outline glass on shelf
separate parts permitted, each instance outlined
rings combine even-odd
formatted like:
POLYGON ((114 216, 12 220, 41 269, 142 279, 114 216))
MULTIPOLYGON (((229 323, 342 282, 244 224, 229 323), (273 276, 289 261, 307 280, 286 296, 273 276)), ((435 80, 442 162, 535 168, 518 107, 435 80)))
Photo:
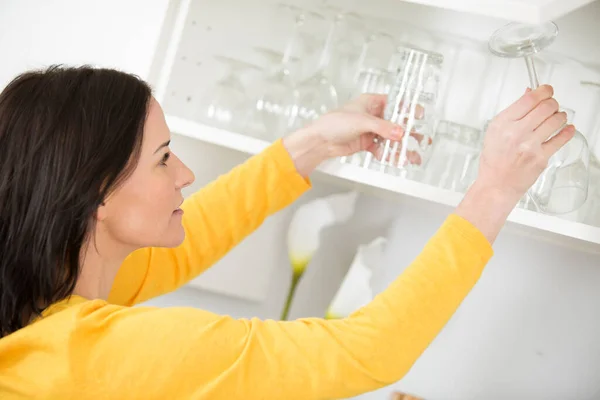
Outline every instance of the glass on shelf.
POLYGON ((260 69, 258 67, 246 62, 228 57, 217 55, 214 60, 226 66, 229 70, 224 77, 218 80, 214 86, 206 92, 199 102, 194 114, 197 119, 206 124, 214 127, 236 131, 243 131, 247 117, 248 108, 248 99, 246 89, 240 77, 247 71, 260 69))
POLYGON ((589 131, 587 136, 590 147, 591 159, 596 160, 600 160, 600 83, 600 79, 597 81, 581 81, 580 84, 586 95, 585 99, 591 99, 589 106, 588 116, 586 126, 589 131))
POLYGON ((430 185, 457 192, 464 193, 474 181, 477 175, 479 158, 482 142, 482 130, 450 121, 440 121, 437 125, 435 133, 435 140, 432 147, 432 154, 424 171, 422 181, 430 185))
MULTIPOLYGON (((356 79, 356 85, 352 93, 351 98, 355 98, 365 93, 388 94, 392 84, 392 74, 386 69, 366 69, 361 71, 356 79)), ((340 162, 359 166, 363 164, 367 156, 368 152, 363 151, 347 157, 341 157, 340 162)))
POLYGON ((337 14, 330 23, 330 27, 323 47, 317 67, 316 72, 306 80, 297 85, 295 89, 295 96, 296 104, 292 107, 291 116, 292 123, 289 130, 295 130, 303 127, 320 116, 338 107, 338 94, 336 89, 332 82, 327 75, 327 67, 330 61, 336 30, 341 20, 341 16, 337 14))
POLYGON ((489 115, 487 115, 489 103, 492 99, 488 97, 498 80, 497 71, 494 71, 493 58, 481 43, 463 39, 445 39, 446 46, 439 46, 445 61, 440 92, 439 113, 440 119, 453 122, 476 129, 482 126, 489 115))
POLYGON ((315 14, 289 5, 278 6, 286 12, 292 12, 294 16, 294 28, 291 36, 288 40, 280 62, 267 72, 263 79, 254 84, 251 96, 253 98, 254 118, 260 119, 264 128, 264 135, 267 139, 275 140, 287 133, 294 122, 296 109, 298 102, 298 94, 295 89, 298 76, 302 69, 295 60, 301 60, 304 56, 304 52, 309 51, 306 37, 310 36, 310 32, 306 32, 305 25, 308 18, 313 18, 315 14))
POLYGON ((594 226, 600 227, 600 163, 597 158, 594 157, 590 162, 590 185, 588 198, 582 210, 581 222, 594 226))
POLYGON ((337 15, 339 20, 332 46, 330 59, 325 72, 338 92, 339 100, 343 101, 349 98, 349 94, 353 88, 364 38, 366 35, 364 16, 351 12, 346 12, 340 9, 334 14, 335 9, 328 9, 329 14, 337 15))
MULTIPOLYGON (((553 215, 561 215, 575 211, 585 203, 588 193, 589 169, 589 151, 586 138, 577 130, 575 136, 549 160, 548 166, 528 192, 529 197, 534 206, 536 211, 553 215)), ((534 61, 533 55, 541 51, 553 43, 558 33, 558 27, 552 22, 534 25, 518 23, 511 23, 496 31, 489 40, 489 48, 492 53, 501 57, 519 58, 524 57, 527 68, 531 88, 535 89, 540 85, 534 61)))
POLYGON ((599 153, 600 149, 598 147, 600 135, 600 81, 596 82, 590 81, 583 81, 581 84, 583 89, 590 92, 592 99, 590 120, 587 126, 590 131, 588 136, 591 150, 590 161, 590 184, 588 198, 582 210, 582 222, 594 226, 600 227, 600 162, 599 153))
POLYGON ((360 89, 364 84, 363 80, 375 71, 389 72, 391 65, 390 61, 395 49, 394 38, 382 31, 375 31, 368 32, 362 45, 361 51, 358 57, 350 91, 350 97, 356 96, 356 89, 360 89))
POLYGON ((279 51, 263 47, 253 47, 254 52, 261 56, 262 64, 263 76, 251 83, 248 90, 250 98, 246 131, 249 135, 270 141, 276 139, 278 136, 274 127, 280 124, 284 126, 281 130, 283 131, 287 125, 285 122, 286 108, 293 104, 290 92, 293 92, 293 70, 299 59, 290 55, 285 55, 279 51))

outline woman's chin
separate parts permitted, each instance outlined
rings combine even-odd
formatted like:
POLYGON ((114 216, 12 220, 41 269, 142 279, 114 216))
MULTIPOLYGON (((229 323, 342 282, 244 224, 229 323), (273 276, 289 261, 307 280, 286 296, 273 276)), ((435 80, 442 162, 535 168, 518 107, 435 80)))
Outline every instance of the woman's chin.
POLYGON ((152 247, 159 247, 174 248, 180 246, 183 242, 185 238, 185 232, 182 226, 179 226, 176 230, 174 229, 163 236, 159 239, 159 244, 152 247))

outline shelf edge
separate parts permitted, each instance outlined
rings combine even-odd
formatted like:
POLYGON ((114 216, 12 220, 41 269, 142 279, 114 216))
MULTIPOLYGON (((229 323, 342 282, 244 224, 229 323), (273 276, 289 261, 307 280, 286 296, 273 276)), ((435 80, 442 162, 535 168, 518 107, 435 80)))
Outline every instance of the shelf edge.
MULTIPOLYGON (((318 173, 330 177, 347 181, 374 190, 380 190, 409 197, 418 200, 424 200, 439 205, 451 207, 456 207, 462 199, 463 194, 439 188, 418 182, 382 174, 347 164, 343 164, 338 160, 329 160, 321 165, 318 169, 318 173)), ((507 221, 517 229, 523 231, 530 236, 560 244, 565 245, 560 239, 564 238, 570 242, 569 247, 600 254, 600 228, 526 210, 516 208, 509 216, 507 221)), ((258 154, 271 144, 267 141, 228 131, 207 126, 178 117, 167 116, 167 122, 172 132, 211 144, 241 152, 250 155, 258 154)))

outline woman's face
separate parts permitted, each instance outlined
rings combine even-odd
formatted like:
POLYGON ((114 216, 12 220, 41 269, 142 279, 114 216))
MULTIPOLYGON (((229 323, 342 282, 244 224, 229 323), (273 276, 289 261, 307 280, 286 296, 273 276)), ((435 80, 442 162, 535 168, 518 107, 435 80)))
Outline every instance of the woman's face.
POLYGON ((174 247, 180 245, 185 236, 182 224, 183 211, 179 208, 183 201, 182 189, 194 182, 194 174, 169 150, 170 134, 162 109, 156 100, 152 98, 144 128, 142 145, 138 163, 133 172, 109 197, 98 211, 98 227, 108 234, 112 241, 129 248, 154 247, 174 247))

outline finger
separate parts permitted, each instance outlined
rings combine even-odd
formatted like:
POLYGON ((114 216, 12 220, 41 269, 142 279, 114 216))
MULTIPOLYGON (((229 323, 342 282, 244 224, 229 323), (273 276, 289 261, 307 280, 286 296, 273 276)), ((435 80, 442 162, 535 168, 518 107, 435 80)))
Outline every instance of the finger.
POLYGON ((547 118, 534 130, 534 134, 539 143, 543 143, 550 137, 557 132, 566 125, 567 121, 567 114, 564 112, 558 112, 551 115, 547 118))
POLYGON ((536 89, 526 93, 523 95, 516 101, 499 114, 501 118, 514 121, 521 119, 531 111, 542 101, 552 97, 554 93, 552 86, 548 85, 542 85, 536 89))
MULTIPOLYGON (((410 134, 410 137, 414 138, 419 144, 422 144, 422 142, 426 141, 427 145, 431 145, 432 143, 432 138, 429 136, 418 132, 414 130, 412 130, 410 134)), ((401 132, 399 136, 387 137, 383 138, 388 139, 396 141, 402 140, 404 138, 404 134, 405 132, 401 126, 401 132)))
POLYGON ((558 112, 559 108, 558 102, 553 98, 549 98, 541 102, 521 120, 528 130, 535 130, 541 125, 549 118, 553 115, 558 112))
MULTIPOLYGON (((373 132, 385 139, 389 139, 395 141, 401 140, 404 136, 405 131, 402 126, 380 118, 374 117, 365 118, 361 118, 365 121, 363 125, 358 125, 361 132, 373 132)), ((419 133, 412 129, 410 136, 414 138, 420 145, 425 139, 428 145, 432 145, 432 139, 430 136, 419 133)))
POLYGON ((409 164, 416 165, 420 165, 422 164, 422 160, 421 156, 418 152, 414 151, 408 151, 407 154, 407 159, 409 164))
POLYGON ((365 151, 370 152, 375 158, 380 159, 378 155, 380 146, 379 143, 374 140, 376 136, 377 135, 371 134, 373 135, 368 135, 368 138, 366 142, 366 145, 363 147, 365 151))
POLYGON ((355 112, 366 113, 373 116, 382 118, 384 112, 385 106, 387 99, 387 95, 383 94, 366 93, 361 95, 354 99, 345 106, 344 109, 355 112))
POLYGON ((542 145, 542 148, 547 158, 549 158, 553 155, 559 150, 574 137, 575 133, 575 129, 573 125, 569 125, 563 129, 556 135, 551 138, 542 145))
POLYGON ((390 144, 387 150, 387 155, 385 149, 385 145, 374 143, 374 145, 368 149, 378 160, 386 164, 396 166, 406 166, 410 164, 413 165, 422 165, 422 156, 417 152, 412 150, 406 151, 404 161, 401 161, 402 149, 399 145, 395 151, 393 142, 390 144))
POLYGON ((403 137, 404 131, 403 127, 386 120, 370 115, 362 115, 359 122, 356 126, 361 133, 366 132, 372 132, 386 139, 395 140, 399 140, 403 137))
MULTIPOLYGON (((414 119, 420 120, 424 118, 425 112, 425 111, 424 107, 418 104, 415 106, 414 115, 414 119)), ((412 113, 411 112, 407 110, 403 120, 403 121, 407 125, 412 113)), ((399 109, 402 110, 402 103, 399 104, 401 104, 399 109)))
POLYGON ((412 131, 410 134, 410 136, 414 138, 419 144, 423 144, 422 142, 427 138, 426 142, 428 146, 432 144, 432 138, 423 134, 412 131))

